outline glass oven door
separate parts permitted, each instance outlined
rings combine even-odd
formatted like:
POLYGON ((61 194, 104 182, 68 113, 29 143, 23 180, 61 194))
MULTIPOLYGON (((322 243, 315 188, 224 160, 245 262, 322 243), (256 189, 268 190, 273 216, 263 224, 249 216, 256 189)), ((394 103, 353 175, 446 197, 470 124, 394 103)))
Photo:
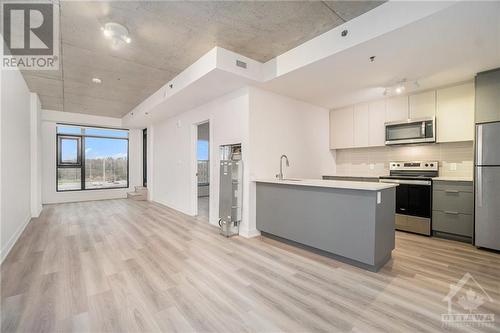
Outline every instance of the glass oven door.
POLYGON ((424 218, 431 218, 432 204, 432 182, 429 180, 396 179, 382 179, 379 181, 390 183, 396 183, 400 186, 396 186, 396 213, 398 214, 414 216, 424 218))
POLYGON ((400 185, 396 187, 396 213, 400 214, 407 215, 409 211, 409 200, 408 189, 408 185, 402 184, 400 184, 400 185))
POLYGON ((431 186, 425 185, 406 185, 408 194, 408 208, 407 215, 410 215, 425 218, 431 218, 431 186))

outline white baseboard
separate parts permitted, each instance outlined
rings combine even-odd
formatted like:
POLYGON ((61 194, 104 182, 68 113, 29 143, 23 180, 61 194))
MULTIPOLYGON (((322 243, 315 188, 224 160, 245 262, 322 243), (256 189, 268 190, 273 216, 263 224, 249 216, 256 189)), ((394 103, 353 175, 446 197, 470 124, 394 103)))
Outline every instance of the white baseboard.
POLYGON ((166 203, 166 202, 159 200, 151 200, 151 202, 162 205, 163 206, 168 208, 173 209, 183 214, 190 216, 196 216, 192 213, 194 212, 189 212, 178 207, 174 205, 166 203))
POLYGON ((249 230, 248 232, 240 231, 239 235, 245 238, 251 238, 256 237, 261 235, 260 231, 256 229, 252 229, 254 230, 249 230))
POLYGON ((4 260, 7 256, 23 232, 24 230, 31 220, 31 216, 28 216, 20 227, 16 231, 5 245, 1 250, 0 257, 0 263, 3 263, 4 260))
POLYGON ((40 216, 41 213, 43 208, 42 205, 39 205, 37 208, 36 207, 32 213, 32 218, 36 218, 40 216))

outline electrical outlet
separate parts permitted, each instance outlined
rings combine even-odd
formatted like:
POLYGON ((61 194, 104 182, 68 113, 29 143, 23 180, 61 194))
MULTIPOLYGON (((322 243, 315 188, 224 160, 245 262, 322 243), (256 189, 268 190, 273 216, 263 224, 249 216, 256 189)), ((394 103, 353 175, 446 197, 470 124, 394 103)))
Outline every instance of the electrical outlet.
POLYGON ((456 171, 457 169, 457 163, 450 163, 449 167, 450 169, 450 171, 456 171))
POLYGON ((370 165, 369 163, 369 168, 370 170, 374 170, 375 166, 372 162, 370 165))

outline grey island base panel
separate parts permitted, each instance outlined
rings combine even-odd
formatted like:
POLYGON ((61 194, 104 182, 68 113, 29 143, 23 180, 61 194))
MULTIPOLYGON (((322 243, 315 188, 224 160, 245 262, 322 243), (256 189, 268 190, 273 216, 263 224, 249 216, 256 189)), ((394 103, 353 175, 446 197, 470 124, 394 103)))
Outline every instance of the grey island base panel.
POLYGON ((256 217, 257 227, 264 235, 306 248, 349 264, 375 272, 385 265, 391 258, 391 253, 395 246, 395 187, 375 191, 299 186, 257 182, 256 193, 256 217), (376 203, 378 194, 380 198, 380 203, 376 203))

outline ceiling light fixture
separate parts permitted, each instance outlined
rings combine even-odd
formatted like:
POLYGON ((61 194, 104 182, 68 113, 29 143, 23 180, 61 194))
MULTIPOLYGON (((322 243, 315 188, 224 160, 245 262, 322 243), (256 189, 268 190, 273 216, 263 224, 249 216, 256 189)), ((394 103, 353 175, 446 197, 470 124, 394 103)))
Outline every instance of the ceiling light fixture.
POLYGON ((129 32, 127 28, 121 24, 112 22, 108 22, 102 27, 101 27, 104 37, 111 40, 113 48, 117 48, 124 44, 128 44, 131 43, 131 39, 129 36, 129 32))
POLYGON ((96 77, 92 78, 92 82, 96 84, 101 84, 102 82, 103 81, 99 78, 96 77))
POLYGON ((403 79, 396 85, 395 90, 396 94, 400 94, 404 92, 406 89, 406 84, 407 80, 405 79, 403 79))
MULTIPOLYGON (((398 81, 393 85, 384 88, 383 95, 386 96, 399 95, 403 93, 407 90, 413 91, 414 90, 413 85, 408 85, 408 83, 407 79, 403 79, 398 81)), ((415 86, 416 87, 418 87, 418 83, 419 82, 416 81, 412 82, 415 86)))

